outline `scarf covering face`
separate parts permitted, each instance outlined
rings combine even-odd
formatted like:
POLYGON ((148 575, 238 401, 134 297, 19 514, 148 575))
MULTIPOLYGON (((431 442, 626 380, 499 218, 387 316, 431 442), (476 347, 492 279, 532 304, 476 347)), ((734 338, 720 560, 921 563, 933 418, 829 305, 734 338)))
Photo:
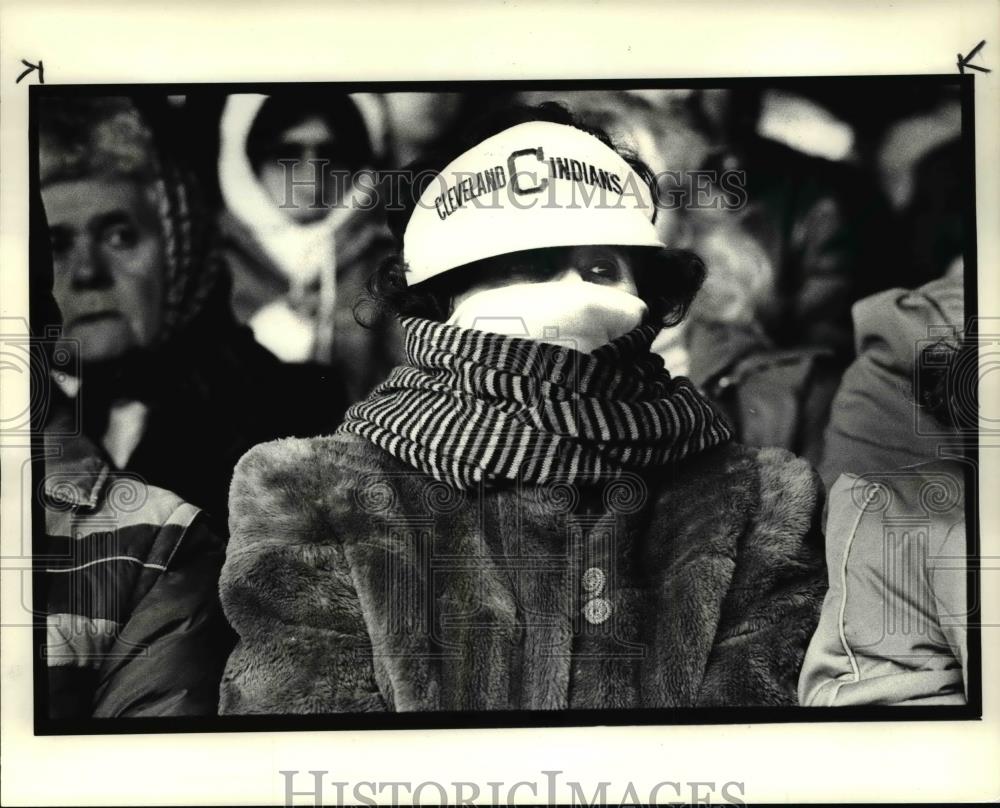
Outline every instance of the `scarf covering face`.
POLYGON ((660 358, 648 350, 660 328, 652 325, 641 326, 588 354, 556 345, 468 329, 417 318, 402 318, 408 364, 397 368, 366 400, 350 407, 339 430, 360 435, 407 464, 457 488, 466 489, 478 483, 496 484, 517 479, 532 484, 551 482, 588 484, 626 470, 664 466, 732 439, 731 429, 686 377, 671 378, 660 358))
POLYGON ((623 290, 579 280, 573 281, 520 282, 479 291, 457 305, 447 323, 451 325, 570 346, 587 354, 640 325, 648 311, 646 304, 637 296, 623 290))

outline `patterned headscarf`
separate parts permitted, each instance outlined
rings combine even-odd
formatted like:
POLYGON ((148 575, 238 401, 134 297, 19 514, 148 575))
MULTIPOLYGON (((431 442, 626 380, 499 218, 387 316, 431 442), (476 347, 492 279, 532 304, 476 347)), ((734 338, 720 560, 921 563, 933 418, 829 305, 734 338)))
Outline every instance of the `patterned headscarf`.
POLYGON ((39 170, 41 186, 65 180, 100 177, 132 177, 141 182, 157 213, 163 238, 165 262, 163 324, 156 343, 163 345, 184 329, 201 311, 218 278, 220 264, 209 256, 207 248, 207 212, 203 209, 194 180, 178 160, 169 155, 158 140, 149 120, 130 97, 43 97, 39 106, 39 170))

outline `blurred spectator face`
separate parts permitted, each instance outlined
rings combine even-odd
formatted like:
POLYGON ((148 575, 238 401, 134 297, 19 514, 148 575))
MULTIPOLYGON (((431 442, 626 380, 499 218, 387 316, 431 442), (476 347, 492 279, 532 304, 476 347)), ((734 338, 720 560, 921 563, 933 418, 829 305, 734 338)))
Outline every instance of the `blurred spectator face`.
POLYGON ((258 168, 260 182, 276 206, 292 219, 303 224, 320 220, 328 214, 329 210, 340 202, 344 180, 342 173, 336 173, 334 132, 320 116, 312 116, 290 126, 279 133, 266 152, 258 168))
POLYGON ((63 317, 64 337, 78 341, 81 361, 112 360, 129 350, 150 346, 161 328, 164 268, 164 242, 156 211, 142 183, 127 177, 93 177, 55 182, 41 189, 51 236, 54 276, 53 292, 63 317))

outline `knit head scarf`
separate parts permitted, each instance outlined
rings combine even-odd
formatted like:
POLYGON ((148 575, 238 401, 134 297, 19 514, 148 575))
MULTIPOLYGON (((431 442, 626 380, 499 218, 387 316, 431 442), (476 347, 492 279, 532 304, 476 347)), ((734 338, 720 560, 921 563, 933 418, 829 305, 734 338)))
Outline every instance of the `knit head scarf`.
POLYGON ((162 326, 154 347, 162 346, 183 330, 201 311, 218 278, 220 265, 207 254, 206 213, 202 210, 193 177, 159 148, 149 122, 132 99, 125 97, 63 98, 45 97, 40 104, 39 146, 40 186, 60 181, 90 177, 131 177, 142 183, 148 198, 157 212, 164 243, 165 268, 162 326))
POLYGON ((651 324, 643 325, 588 354, 554 344, 489 333, 416 318, 403 318, 407 364, 395 369, 370 397, 350 409, 339 431, 359 434, 406 464, 462 490, 482 482, 492 485, 518 480, 535 485, 554 481, 587 484, 616 473, 667 465, 732 439, 730 427, 686 378, 669 376, 661 358, 648 350, 660 328, 651 324))

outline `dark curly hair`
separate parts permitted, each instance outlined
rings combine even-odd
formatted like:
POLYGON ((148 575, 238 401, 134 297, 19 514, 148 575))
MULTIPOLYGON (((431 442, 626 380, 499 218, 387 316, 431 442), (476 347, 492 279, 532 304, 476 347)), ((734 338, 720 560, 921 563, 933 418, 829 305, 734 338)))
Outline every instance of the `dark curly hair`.
MULTIPOLYGON (((407 167, 412 183, 403 189, 402 204, 386 210, 387 223, 400 249, 407 224, 424 190, 447 165, 464 152, 491 136, 522 123, 542 121, 573 126, 592 135, 617 152, 646 184, 655 200, 657 188, 653 172, 638 156, 615 145, 607 134, 601 130, 583 125, 562 105, 550 101, 537 106, 514 105, 487 115, 453 137, 436 152, 407 167)), ((454 298, 471 287, 505 272, 513 255, 537 264, 542 252, 551 253, 555 247, 490 258, 450 270, 411 288, 406 281, 406 266, 400 251, 389 257, 370 278, 367 285, 368 299, 361 301, 354 311, 362 323, 373 312, 378 317, 388 315, 414 316, 440 321, 446 320, 450 314, 454 298)), ((696 253, 686 250, 633 247, 628 249, 640 296, 649 306, 650 318, 667 326, 674 325, 683 319, 705 279, 706 267, 696 253)))

